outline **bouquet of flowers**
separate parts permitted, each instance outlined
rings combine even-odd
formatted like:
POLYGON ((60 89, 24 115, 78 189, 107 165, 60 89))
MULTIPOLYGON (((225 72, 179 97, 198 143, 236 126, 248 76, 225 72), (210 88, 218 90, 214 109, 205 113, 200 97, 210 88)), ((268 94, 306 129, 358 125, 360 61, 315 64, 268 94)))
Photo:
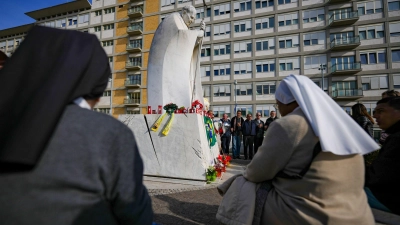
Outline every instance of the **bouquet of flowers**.
POLYGON ((206 173, 206 177, 207 181, 215 181, 217 176, 217 172, 215 168, 216 167, 210 166, 207 169, 206 173))
POLYGON ((217 162, 214 166, 215 170, 217 173, 216 177, 221 177, 222 172, 225 172, 226 170, 226 166, 220 162, 218 164, 217 162))
POLYGON ((217 161, 219 161, 226 166, 228 166, 230 164, 231 158, 229 155, 219 155, 217 159, 219 160, 217 161))

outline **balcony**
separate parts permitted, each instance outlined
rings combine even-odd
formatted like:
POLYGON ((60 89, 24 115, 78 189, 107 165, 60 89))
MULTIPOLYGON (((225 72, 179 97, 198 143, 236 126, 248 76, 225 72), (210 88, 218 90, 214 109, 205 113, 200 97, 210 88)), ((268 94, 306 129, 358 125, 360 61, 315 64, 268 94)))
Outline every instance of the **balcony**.
POLYGON ((354 62, 350 63, 341 63, 332 65, 330 69, 330 74, 333 75, 352 75, 362 71, 361 64, 360 62, 354 62))
POLYGON ((131 80, 127 79, 125 82, 125 87, 130 88, 138 88, 142 85, 141 84, 140 80, 131 80))
POLYGON ((127 63, 126 61, 126 67, 124 67, 128 70, 140 70, 141 68, 141 62, 132 62, 128 61, 127 63))
POLYGON ((131 25, 127 27, 127 33, 131 35, 133 35, 142 34, 143 28, 141 24, 133 24, 135 25, 131 25))
POLYGON ((361 89, 349 89, 345 90, 336 90, 332 91, 332 98, 338 100, 347 100, 358 99, 363 97, 363 90, 361 89))
POLYGON ((330 50, 336 51, 337 50, 350 50, 355 48, 359 46, 360 44, 360 37, 358 36, 354 37, 348 37, 336 38, 331 41, 330 46, 330 50))
POLYGON ((335 13, 331 15, 328 21, 329 26, 333 27, 334 26, 342 26, 354 24, 359 18, 358 12, 356 11, 352 11, 354 12, 349 12, 335 13))
POLYGON ((133 7, 129 9, 128 10, 128 15, 130 18, 141 17, 142 17, 143 13, 143 6, 137 6, 133 7))
POLYGON ((136 44, 127 44, 126 49, 128 52, 133 53, 137 52, 141 52, 142 45, 138 43, 134 43, 136 44))
POLYGON ((135 106, 139 106, 140 104, 140 99, 124 99, 124 105, 135 106))

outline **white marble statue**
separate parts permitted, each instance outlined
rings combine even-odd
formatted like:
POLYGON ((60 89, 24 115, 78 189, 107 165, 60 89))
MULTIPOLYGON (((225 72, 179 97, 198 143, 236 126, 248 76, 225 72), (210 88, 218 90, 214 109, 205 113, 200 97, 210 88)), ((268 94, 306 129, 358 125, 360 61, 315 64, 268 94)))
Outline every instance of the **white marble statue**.
POLYGON ((200 52, 206 24, 202 21, 200 30, 190 30, 189 26, 195 21, 196 9, 190 5, 184 7, 181 13, 175 13, 168 16, 161 22, 156 31, 150 49, 148 67, 148 105, 155 109, 159 104, 163 106, 171 102, 177 104, 179 108, 182 106, 189 107, 193 101, 198 100, 203 103, 203 96, 201 83, 200 64, 200 52))

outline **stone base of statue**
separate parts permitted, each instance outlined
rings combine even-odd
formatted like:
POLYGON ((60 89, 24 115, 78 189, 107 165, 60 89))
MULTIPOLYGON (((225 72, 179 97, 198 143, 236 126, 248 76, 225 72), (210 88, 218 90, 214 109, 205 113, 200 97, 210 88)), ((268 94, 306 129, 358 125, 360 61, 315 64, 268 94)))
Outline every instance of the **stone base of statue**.
POLYGON ((196 114, 175 114, 169 134, 165 137, 161 132, 169 120, 169 116, 165 117, 157 131, 151 131, 151 127, 160 115, 158 114, 150 114, 146 115, 121 115, 118 119, 124 123, 134 132, 139 151, 144 163, 144 175, 151 176, 193 180, 197 180, 206 181, 205 173, 208 166, 213 165, 215 160, 219 153, 218 144, 210 148, 207 138, 203 116, 196 114))

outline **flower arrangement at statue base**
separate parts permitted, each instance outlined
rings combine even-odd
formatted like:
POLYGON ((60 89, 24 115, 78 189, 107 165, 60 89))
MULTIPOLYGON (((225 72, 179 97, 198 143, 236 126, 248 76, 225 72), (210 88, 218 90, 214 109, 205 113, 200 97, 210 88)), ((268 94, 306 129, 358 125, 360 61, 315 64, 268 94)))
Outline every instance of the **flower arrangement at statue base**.
POLYGON ((211 166, 210 165, 207 169, 206 173, 206 177, 207 181, 215 181, 217 176, 217 170, 216 172, 215 167, 211 166))
POLYGON ((214 166, 215 169, 217 173, 216 177, 217 176, 218 177, 221 177, 222 173, 222 172, 226 172, 226 165, 225 165, 220 162, 218 164, 217 162, 214 166))
POLYGON ((226 166, 230 165, 230 162, 232 158, 228 155, 220 155, 217 157, 218 161, 219 161, 226 166))

